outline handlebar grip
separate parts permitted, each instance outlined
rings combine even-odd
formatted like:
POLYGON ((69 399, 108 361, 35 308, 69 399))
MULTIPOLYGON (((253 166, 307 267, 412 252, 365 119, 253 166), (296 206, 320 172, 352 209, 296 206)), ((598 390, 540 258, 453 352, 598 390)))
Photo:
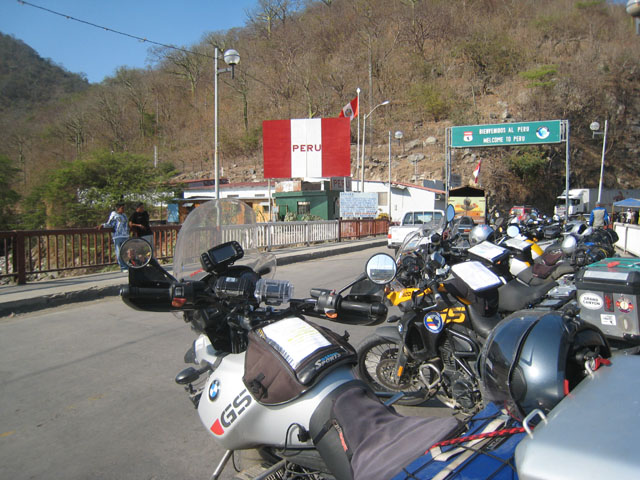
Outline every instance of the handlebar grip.
POLYGON ((381 316, 386 316, 388 310, 386 306, 379 302, 370 303, 342 300, 339 305, 338 310, 355 313, 378 317, 381 316))
POLYGON ((133 299, 166 301, 171 301, 172 297, 171 289, 166 287, 157 288, 139 287, 124 286, 121 290, 121 296, 133 299))

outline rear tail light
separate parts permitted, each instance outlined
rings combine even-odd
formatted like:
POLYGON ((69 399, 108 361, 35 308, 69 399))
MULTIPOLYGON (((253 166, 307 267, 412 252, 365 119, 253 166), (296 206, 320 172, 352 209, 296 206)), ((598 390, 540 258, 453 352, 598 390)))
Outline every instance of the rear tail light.
POLYGON ((614 303, 612 294, 608 293, 604 293, 604 310, 607 312, 613 312, 614 310, 614 303))

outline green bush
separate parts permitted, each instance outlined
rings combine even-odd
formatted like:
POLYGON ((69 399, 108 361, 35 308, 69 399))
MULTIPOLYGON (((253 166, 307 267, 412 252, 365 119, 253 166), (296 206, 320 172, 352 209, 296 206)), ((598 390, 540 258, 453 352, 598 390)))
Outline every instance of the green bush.
POLYGON ((426 114, 435 121, 439 121, 448 117, 452 107, 452 103, 450 98, 448 92, 431 82, 415 84, 410 90, 410 97, 415 106, 424 114, 426 114))
POLYGON ((541 87, 544 88, 552 87, 555 81, 554 78, 558 71, 557 66, 553 65, 543 65, 536 68, 519 73, 519 76, 530 81, 528 85, 529 88, 541 87))

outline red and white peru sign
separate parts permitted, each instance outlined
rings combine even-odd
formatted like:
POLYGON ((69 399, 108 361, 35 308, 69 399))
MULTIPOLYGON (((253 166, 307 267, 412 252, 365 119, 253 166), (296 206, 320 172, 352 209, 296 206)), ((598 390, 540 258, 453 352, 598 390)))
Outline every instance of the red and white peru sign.
POLYGON ((346 118, 324 118, 315 119, 268 120, 263 122, 263 136, 264 178, 340 177, 350 176, 350 120, 346 118))

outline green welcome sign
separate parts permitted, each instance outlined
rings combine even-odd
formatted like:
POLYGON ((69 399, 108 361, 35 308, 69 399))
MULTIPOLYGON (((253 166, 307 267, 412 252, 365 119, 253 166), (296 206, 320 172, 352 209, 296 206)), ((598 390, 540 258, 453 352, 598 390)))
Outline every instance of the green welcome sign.
POLYGON ((561 120, 542 121, 517 123, 461 126, 451 127, 451 148, 505 146, 556 143, 564 141, 561 137, 561 120))

